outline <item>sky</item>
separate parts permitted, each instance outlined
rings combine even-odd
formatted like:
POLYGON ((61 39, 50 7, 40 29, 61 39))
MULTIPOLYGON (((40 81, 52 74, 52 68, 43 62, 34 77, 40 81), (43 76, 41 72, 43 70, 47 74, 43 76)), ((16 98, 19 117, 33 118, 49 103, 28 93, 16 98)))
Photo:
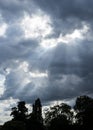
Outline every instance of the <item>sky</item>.
POLYGON ((77 96, 84 95, 93 95, 93 33, 93 0, 0 0, 0 125, 5 121, 9 120, 10 108, 14 106, 17 101, 25 100, 28 104, 33 103, 35 99, 39 97, 44 104, 50 104, 50 102, 61 101, 67 100, 71 103, 77 96))

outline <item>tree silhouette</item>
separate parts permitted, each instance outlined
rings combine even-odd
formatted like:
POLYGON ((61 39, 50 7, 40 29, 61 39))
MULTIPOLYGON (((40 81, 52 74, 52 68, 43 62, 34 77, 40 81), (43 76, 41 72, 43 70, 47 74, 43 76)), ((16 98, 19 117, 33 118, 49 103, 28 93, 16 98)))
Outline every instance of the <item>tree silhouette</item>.
POLYGON ((12 108, 11 116, 13 116, 13 120, 16 120, 25 121, 26 119, 27 114, 26 114, 28 110, 25 105, 25 101, 22 101, 18 102, 18 103, 17 107, 12 108))
POLYGON ((44 130, 43 122, 42 113, 42 107, 40 99, 38 99, 40 98, 36 99, 34 105, 33 103, 33 107, 32 114, 31 112, 27 121, 27 129, 30 130, 28 129, 34 130, 38 130, 36 129, 40 130, 44 130))
POLYGON ((9 115, 13 116, 13 120, 16 120, 14 121, 18 120, 18 115, 19 115, 18 111, 16 107, 13 107, 12 110, 11 114, 9 115))
POLYGON ((33 113, 35 116, 36 120, 40 122, 41 124, 42 122, 42 107, 40 99, 38 98, 39 99, 35 100, 35 103, 33 105, 33 113))
POLYGON ((66 128, 70 125, 72 124, 72 120, 73 114, 71 111, 71 107, 68 105, 64 103, 59 104, 61 105, 57 105, 50 108, 50 110, 48 110, 45 114, 45 124, 51 129, 55 129, 56 130, 60 128, 64 128, 65 127, 66 128))
POLYGON ((26 126, 23 122, 19 121, 10 121, 6 122, 3 126, 2 129, 0 129, 1 130, 26 130, 26 126))
POLYGON ((81 96, 77 98, 76 103, 74 107, 74 110, 75 108, 77 115, 76 113, 76 118, 77 124, 85 126, 91 126, 93 123, 92 119, 93 121, 93 99, 89 97, 84 95, 85 96, 81 96))
POLYGON ((15 129, 17 130, 17 128, 21 130, 21 129, 28 130, 46 130, 55 130, 78 129, 88 129, 93 128, 93 100, 92 98, 85 95, 83 96, 81 96, 76 99, 76 102, 73 108, 75 109, 70 108, 72 107, 66 104, 67 103, 62 103, 58 105, 56 105, 52 107, 45 112, 45 120, 44 118, 45 128, 43 124, 42 111, 42 107, 41 102, 39 98, 35 100, 32 111, 29 115, 28 112, 27 114, 28 110, 26 107, 25 101, 22 101, 18 102, 17 107, 13 107, 12 109, 11 116, 13 116, 13 118, 11 121, 7 122, 3 125, 3 129, 1 130, 10 130, 15 129))

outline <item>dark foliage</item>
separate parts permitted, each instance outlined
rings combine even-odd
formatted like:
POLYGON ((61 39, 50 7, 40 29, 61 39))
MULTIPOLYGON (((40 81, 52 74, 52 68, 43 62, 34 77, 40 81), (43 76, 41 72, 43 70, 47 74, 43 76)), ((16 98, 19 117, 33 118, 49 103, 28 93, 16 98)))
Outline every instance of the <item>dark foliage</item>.
POLYGON ((82 125, 87 128, 88 127, 90 126, 91 128, 93 124, 93 99, 87 96, 81 96, 77 98, 76 103, 74 107, 77 113, 76 116, 76 122, 78 125, 82 125))
POLYGON ((7 122, 3 125, 2 130, 26 130, 26 126, 24 122, 18 121, 9 121, 7 122))
POLYGON ((16 121, 25 121, 26 119, 28 109, 27 109, 25 105, 25 101, 21 101, 20 103, 19 101, 17 107, 12 108, 11 116, 13 116, 13 120, 16 121))
POLYGON ((33 109, 31 113, 29 114, 28 115, 28 110, 26 106, 25 101, 22 101, 18 102, 17 107, 13 107, 12 109, 11 116, 13 116, 13 118, 12 120, 7 122, 3 125, 2 130, 64 130, 69 129, 76 130, 81 129, 83 130, 88 129, 92 129, 93 127, 93 99, 89 97, 84 95, 85 96, 81 96, 76 99, 76 102, 73 108, 65 103, 62 103, 58 105, 56 105, 52 107, 45 112, 45 119, 42 118, 42 107, 41 102, 39 98, 36 100, 35 101, 33 105, 33 109))

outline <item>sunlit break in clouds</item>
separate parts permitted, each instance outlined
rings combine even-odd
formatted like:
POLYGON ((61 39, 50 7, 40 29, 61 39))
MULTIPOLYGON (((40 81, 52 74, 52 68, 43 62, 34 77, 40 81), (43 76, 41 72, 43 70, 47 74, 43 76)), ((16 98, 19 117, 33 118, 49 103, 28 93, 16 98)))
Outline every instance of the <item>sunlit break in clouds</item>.
MULTIPOLYGON (((51 102, 55 103, 57 101, 65 101, 70 103, 78 96, 86 94, 92 96, 93 94, 93 41, 93 0, 78 1, 80 0, 45 0, 13 0, 0 0, 0 98, 1 102, 0 106, 0 110, 8 109, 5 104, 9 104, 13 105, 17 101, 25 100, 28 104, 33 102, 36 98, 40 98, 43 104, 50 104, 51 102)), ((1 125, 5 120, 7 120, 9 115, 4 115, 2 110, 2 112, 0 121, 1 125)), ((10 111, 7 112, 10 113, 10 111)))
POLYGON ((44 38, 51 33, 52 29, 52 27, 50 25, 51 22, 49 16, 48 16, 44 14, 34 14, 30 17, 29 15, 25 15, 23 19, 22 18, 21 27, 22 27, 25 34, 25 37, 28 38, 40 38, 38 37, 44 38))

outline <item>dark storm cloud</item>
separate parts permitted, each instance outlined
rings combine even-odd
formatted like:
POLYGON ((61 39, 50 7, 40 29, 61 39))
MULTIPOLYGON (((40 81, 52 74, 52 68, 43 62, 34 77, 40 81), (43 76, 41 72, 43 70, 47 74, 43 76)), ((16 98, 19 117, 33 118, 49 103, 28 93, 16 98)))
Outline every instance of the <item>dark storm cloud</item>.
POLYGON ((42 53, 42 51, 38 53, 37 54, 37 59, 33 66, 32 65, 33 70, 34 68, 36 69, 37 67, 40 71, 47 70, 48 70, 48 75, 52 75, 54 79, 55 77, 57 78, 56 76, 60 77, 61 74, 75 74, 79 76, 80 77, 82 77, 88 74, 89 73, 93 72, 93 64, 92 60, 93 56, 93 48, 92 50, 93 46, 92 41, 83 40, 85 41, 81 41, 81 42, 69 45, 62 43, 61 43, 54 48, 46 51, 42 53))
POLYGON ((34 7, 36 10, 36 6, 32 3, 34 2, 27 0, 14 0, 16 1, 8 0, 0 0, 0 12, 4 20, 5 21, 9 23, 14 22, 19 20, 17 19, 21 19, 24 15, 25 11, 26 13, 30 13, 30 15, 36 11, 35 9, 34 11, 34 7))
MULTIPOLYGON (((72 97, 84 94, 91 94, 93 91, 93 71, 93 64, 92 60, 93 56, 93 46, 92 42, 86 41, 82 41, 84 42, 80 43, 77 45, 69 46, 68 48, 68 45, 61 45, 56 48, 54 55, 54 57, 52 57, 52 61, 48 69, 49 73, 49 80, 47 89, 44 90, 49 93, 46 94, 46 97, 48 97, 47 100, 52 100, 68 98, 72 98, 72 97), (63 78, 65 74, 65 79, 63 78), (63 83, 62 81, 63 79, 63 83)), ((44 96, 43 98, 45 98, 45 93, 44 96)))
MULTIPOLYGON (((43 88, 46 90, 42 92, 42 90, 41 90, 43 97, 40 97, 44 100, 54 100, 58 99, 71 98, 75 96, 82 95, 80 94, 92 93, 93 89, 92 90, 93 79, 92 81, 93 75, 93 64, 92 60, 93 56, 93 43, 85 40, 75 45, 76 44, 72 45, 69 46, 65 44, 62 44, 58 46, 53 50, 52 55, 53 53, 52 59, 48 67, 48 80, 47 87, 43 88), (65 75, 65 79, 64 77, 65 75)), ((48 59, 46 63, 47 65, 48 61, 48 59)), ((48 55, 50 54, 49 52, 48 55)), ((44 61, 43 62, 44 64, 44 61)))
POLYGON ((16 1, 8 0, 0 0, 0 12, 2 16, 4 21, 9 25, 6 31, 6 37, 0 37, 0 64, 1 64, 0 68, 5 68, 4 71, 6 71, 8 67, 11 71, 7 74, 5 74, 5 89, 4 93, 0 99, 6 99, 12 97, 16 99, 25 100, 28 102, 32 102, 36 97, 40 97, 42 101, 50 101, 69 98, 72 98, 79 95, 87 93, 92 94, 93 90, 92 86, 93 82, 92 77, 93 79, 93 60, 92 62, 93 54, 93 41, 92 37, 93 33, 92 28, 93 14, 93 10, 92 8, 93 4, 93 0, 49 0, 43 1, 45 0, 34 0, 33 2, 29 0, 14 0, 16 1), (50 16, 52 21, 51 25, 54 30, 53 34, 51 34, 43 40, 59 37, 60 34, 67 34, 77 29, 81 28, 82 29, 83 25, 87 25, 91 27, 89 31, 82 41, 82 39, 77 40, 75 44, 74 41, 71 45, 70 41, 68 44, 62 43, 58 43, 55 47, 50 49, 44 48, 40 45, 41 41, 39 38, 33 39, 26 39, 22 37, 24 37, 24 33, 19 24, 18 24, 23 17, 25 12, 31 14, 38 10, 38 9, 42 9, 46 14, 50 16), (29 75, 29 72, 36 72, 43 73, 47 72, 48 76, 46 77, 36 77, 34 78, 29 75), (26 74, 21 67, 21 71, 18 67, 25 61, 28 65, 28 71, 26 74), (31 80, 27 84, 23 83, 26 77, 31 80), (18 62, 14 61, 18 60, 18 62))
POLYGON ((14 42, 14 39, 12 42, 12 39, 5 38, 1 38, 3 39, 0 39, 0 44, 1 42, 0 47, 0 63, 6 62, 6 61, 10 60, 25 59, 25 57, 29 56, 29 54, 31 51, 33 55, 33 51, 34 53, 35 51, 38 46, 38 42, 36 40, 30 39, 24 40, 26 39, 24 39, 17 41, 17 40, 16 38, 14 42))
POLYGON ((76 44, 72 45, 69 46, 65 44, 57 46, 57 47, 54 54, 54 61, 53 59, 50 67, 50 72, 54 74, 53 75, 60 73, 67 74, 75 74, 81 76, 87 75, 88 73, 93 72, 93 64, 92 60, 93 56, 93 46, 92 42, 87 41, 83 41, 79 43, 75 45, 76 44))
POLYGON ((6 90, 3 98, 7 98, 12 96, 14 98, 18 98, 21 100, 25 99, 28 102, 32 102, 35 98, 40 97, 42 101, 49 101, 65 99, 70 99, 83 94, 91 94, 93 90, 92 86, 93 82, 92 77, 93 79, 93 64, 92 60, 93 54, 93 46, 92 42, 84 41, 83 41, 79 43, 75 45, 76 44, 73 44, 69 46, 68 45, 63 43, 52 49, 43 54, 43 56, 41 56, 41 61, 39 58, 40 53, 34 56, 38 57, 36 61, 35 60, 27 59, 27 62, 30 63, 29 66, 29 68, 31 64, 31 71, 33 71, 37 70, 41 72, 48 71, 48 77, 46 78, 39 78, 33 79, 31 76, 31 83, 28 84, 24 86, 21 81, 23 81, 23 80, 26 75, 24 73, 24 76, 20 78, 20 74, 23 75, 22 72, 18 72, 16 71, 12 72, 12 70, 8 76, 7 74, 6 83, 6 90), (52 58, 47 58, 50 56, 52 58), (21 87, 23 89, 20 91, 21 87), (49 55, 53 54, 52 55, 52 56, 49 55), (43 79, 43 84, 42 82, 43 79), (18 90, 17 92, 15 91, 18 90), (89 49, 89 53, 88 51, 89 49), (32 61, 32 65, 31 63, 32 61), (19 78, 18 76, 19 74, 19 78))
POLYGON ((82 25, 85 23, 92 24, 93 18, 93 11, 92 7, 93 5, 93 1, 91 0, 81 0, 83 1, 77 0, 50 0, 44 1, 46 0, 35 0, 36 4, 40 6, 39 7, 49 15, 51 16, 53 24, 54 32, 54 36, 56 36, 60 35, 60 33, 64 34, 71 33, 74 29, 78 28, 82 28, 82 25), (56 31, 56 35, 55 33, 56 31))
POLYGON ((77 0, 69 0, 71 1, 67 0, 50 0, 52 1, 48 0, 47 1, 41 0, 35 0, 36 3, 44 10, 48 13, 52 14, 54 17, 59 17, 63 19, 66 18, 73 17, 77 17, 81 19, 86 20, 87 18, 87 20, 91 19, 89 20, 93 19, 93 12, 92 8, 93 2, 92 0, 81 0, 83 1, 77 0))

